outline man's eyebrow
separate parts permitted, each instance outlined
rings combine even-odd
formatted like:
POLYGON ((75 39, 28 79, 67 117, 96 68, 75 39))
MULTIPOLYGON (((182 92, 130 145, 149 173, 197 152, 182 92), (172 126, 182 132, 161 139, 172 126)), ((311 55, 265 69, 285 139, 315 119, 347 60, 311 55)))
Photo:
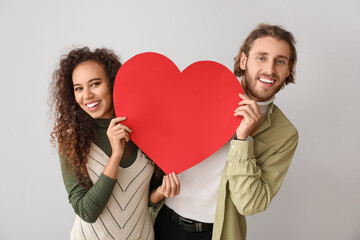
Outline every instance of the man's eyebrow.
POLYGON ((266 52, 256 52, 255 55, 270 55, 266 52))
POLYGON ((283 58, 287 60, 288 60, 290 59, 286 56, 280 55, 278 55, 279 58, 283 58))
MULTIPOLYGON (((254 54, 257 55, 266 55, 266 56, 270 54, 266 52, 258 52, 254 54)), ((278 55, 275 57, 279 58, 283 58, 287 60, 288 60, 290 59, 286 56, 282 55, 278 55)))

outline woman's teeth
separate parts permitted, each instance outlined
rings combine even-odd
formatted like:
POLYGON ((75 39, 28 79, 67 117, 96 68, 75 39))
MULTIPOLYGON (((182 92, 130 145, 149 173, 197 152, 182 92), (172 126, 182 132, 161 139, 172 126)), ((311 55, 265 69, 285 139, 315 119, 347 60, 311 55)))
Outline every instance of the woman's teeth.
POLYGON ((96 106, 101 102, 99 100, 98 102, 95 102, 88 104, 85 105, 89 108, 92 108, 96 106))

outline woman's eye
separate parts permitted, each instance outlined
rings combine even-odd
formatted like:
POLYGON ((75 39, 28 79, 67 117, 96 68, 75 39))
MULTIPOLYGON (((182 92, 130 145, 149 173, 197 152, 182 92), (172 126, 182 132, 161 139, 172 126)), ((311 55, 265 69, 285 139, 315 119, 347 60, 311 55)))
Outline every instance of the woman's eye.
POLYGON ((264 57, 258 57, 258 60, 263 61, 264 59, 264 57))
POLYGON ((83 89, 81 87, 77 87, 73 90, 77 91, 81 91, 83 89))
POLYGON ((95 82, 90 85, 92 86, 96 86, 100 85, 100 82, 95 82))

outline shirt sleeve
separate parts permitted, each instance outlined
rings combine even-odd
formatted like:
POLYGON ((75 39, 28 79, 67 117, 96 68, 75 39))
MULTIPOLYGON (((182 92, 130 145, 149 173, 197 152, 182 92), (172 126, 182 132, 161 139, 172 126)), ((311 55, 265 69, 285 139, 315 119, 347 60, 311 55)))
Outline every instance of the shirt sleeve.
POLYGON ((160 178, 155 175, 155 173, 154 173, 150 182, 150 188, 148 200, 148 209, 150 213, 150 215, 152 219, 153 225, 155 222, 155 220, 158 214, 158 213, 165 202, 165 198, 160 201, 157 203, 153 203, 150 198, 152 193, 162 184, 162 177, 160 178))
POLYGON ((117 181, 106 176, 102 173, 95 184, 88 190, 81 187, 78 182, 75 174, 70 168, 66 166, 65 159, 64 157, 60 156, 60 160, 63 179, 68 196, 69 201, 77 215, 86 222, 93 223, 95 222, 104 209, 111 195, 116 182, 117 181))
POLYGON ((246 141, 231 140, 230 149, 225 170, 225 176, 228 182, 231 198, 239 213, 243 215, 251 215, 265 210, 280 188, 289 167, 297 146, 298 140, 298 135, 296 130, 294 131, 283 145, 276 148, 272 146, 271 149, 272 152, 268 158, 260 164, 257 161, 254 151, 254 139, 246 141))

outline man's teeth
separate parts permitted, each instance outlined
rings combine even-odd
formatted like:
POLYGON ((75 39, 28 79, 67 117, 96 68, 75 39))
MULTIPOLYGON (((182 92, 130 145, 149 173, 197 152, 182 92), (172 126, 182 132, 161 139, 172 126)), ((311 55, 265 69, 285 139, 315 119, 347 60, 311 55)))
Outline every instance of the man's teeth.
POLYGON ((90 104, 86 104, 86 105, 88 108, 92 108, 99 104, 101 102, 99 101, 97 102, 95 102, 90 104))
POLYGON ((259 78, 260 81, 270 84, 274 83, 274 80, 272 80, 265 78, 259 78))

